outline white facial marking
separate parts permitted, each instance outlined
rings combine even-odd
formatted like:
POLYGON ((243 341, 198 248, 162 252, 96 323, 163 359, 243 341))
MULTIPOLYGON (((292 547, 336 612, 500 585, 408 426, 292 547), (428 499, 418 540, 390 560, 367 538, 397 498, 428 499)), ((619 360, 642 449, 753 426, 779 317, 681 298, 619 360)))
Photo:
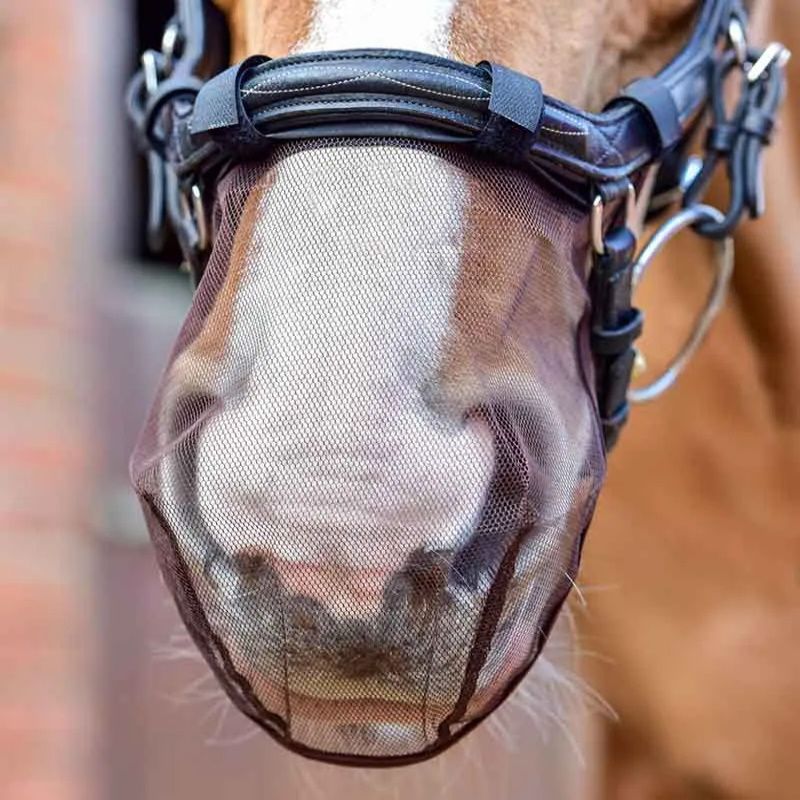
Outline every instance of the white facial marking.
POLYGON ((447 56, 451 18, 458 0, 357 0, 317 0, 308 37, 296 47, 297 52, 355 48, 398 48, 421 51, 443 56, 447 56))
MULTIPOLYGON (((247 284, 238 301, 230 352, 247 352, 254 308, 268 320, 269 353, 256 353, 249 384, 267 387, 267 393, 245 392, 239 409, 252 424, 232 431, 222 415, 201 437, 199 460, 200 509, 262 507, 260 520, 208 520, 221 545, 230 552, 242 548, 244 527, 277 525, 282 532, 269 537, 269 549, 280 559, 305 562, 339 559, 344 563, 394 567, 414 547, 453 548, 469 533, 484 499, 494 462, 491 435, 482 423, 441 425, 424 402, 424 382, 434 379, 440 348, 449 324, 452 296, 459 269, 461 209, 456 175, 425 154, 412 157, 432 162, 427 169, 454 185, 450 207, 428 203, 430 195, 405 177, 402 163, 365 164, 364 174, 344 176, 339 192, 308 193, 308 207, 298 207, 297 185, 315 186, 314 171, 323 176, 331 166, 325 152, 282 163, 277 183, 263 200, 248 262, 247 284), (387 243, 397 231, 413 230, 414 252, 398 274, 397 252, 387 243), (314 251, 308 244, 321 234, 336 259, 313 265, 314 251), (244 481, 243 463, 262 464, 261 472, 244 481), (426 269, 413 269, 413 261, 438 253, 426 269), (312 387, 313 403, 298 408, 305 387, 312 387), (232 502, 225 474, 238 486, 239 502, 232 502), (373 219, 393 219, 388 228, 361 223, 373 219), (427 359, 427 375, 419 374, 418 353, 427 359), (407 191, 414 199, 398 206, 397 197, 407 191), (371 531, 375 544, 365 546, 364 531, 371 531)), ((454 0, 409 0, 403 3, 374 0, 318 0, 307 39, 294 48, 296 52, 363 47, 405 48, 447 55, 454 0)))
MULTIPOLYGON (((352 147, 346 146, 305 149, 283 158, 273 170, 274 182, 261 196, 234 310, 226 359, 217 369, 225 408, 204 427, 198 446, 199 511, 221 546, 230 553, 256 546, 285 561, 311 565, 340 564, 373 571, 377 601, 380 582, 415 549, 455 549, 472 533, 492 476, 494 457, 492 437, 484 423, 450 418, 429 406, 425 389, 437 379, 460 271, 462 206, 467 195, 458 173, 439 156, 398 146, 352 147)), ((353 598, 341 597, 343 605, 353 610, 353 598)))

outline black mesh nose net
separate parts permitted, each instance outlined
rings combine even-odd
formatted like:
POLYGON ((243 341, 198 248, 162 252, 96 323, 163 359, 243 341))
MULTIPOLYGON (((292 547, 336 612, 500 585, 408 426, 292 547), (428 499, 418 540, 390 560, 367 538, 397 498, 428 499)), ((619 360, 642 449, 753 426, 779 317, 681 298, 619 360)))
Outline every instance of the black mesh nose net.
POLYGON ((280 144, 265 161, 235 166, 218 186, 213 252, 170 359, 132 462, 132 472, 163 572, 189 630, 235 705, 284 743, 305 754, 342 762, 388 764, 414 760, 442 750, 495 708, 532 665, 575 576, 581 544, 604 474, 605 460, 593 391, 586 278, 587 213, 560 199, 530 174, 474 158, 455 148, 405 140, 338 139, 280 144))

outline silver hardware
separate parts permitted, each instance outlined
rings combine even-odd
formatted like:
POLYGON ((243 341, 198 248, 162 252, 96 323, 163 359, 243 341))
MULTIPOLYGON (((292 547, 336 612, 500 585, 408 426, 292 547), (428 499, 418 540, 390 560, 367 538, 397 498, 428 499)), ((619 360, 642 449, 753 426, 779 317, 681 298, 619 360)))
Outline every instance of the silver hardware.
POLYGON ((728 30, 728 39, 736 55, 737 60, 740 65, 744 66, 747 60, 747 54, 748 46, 745 29, 741 21, 735 17, 730 20, 728 30))
POLYGON ((165 69, 168 74, 172 72, 177 48, 181 33, 180 27, 177 21, 173 20, 167 25, 162 36, 161 47, 161 51, 165 58, 165 69))
POLYGON ((201 252, 205 252, 210 244, 210 236, 208 226, 208 221, 201 191, 197 184, 191 185, 191 194, 194 216, 198 232, 198 248, 201 252))
POLYGON ((680 174, 679 183, 676 187, 653 196, 649 204, 649 211, 659 211, 680 200, 703 168, 703 158, 697 155, 690 155, 686 161, 680 174))
MULTIPOLYGON (((699 347, 723 305, 734 266, 734 247, 732 237, 714 242, 715 252, 715 273, 714 282, 701 312, 690 334, 676 355, 660 375, 644 387, 628 389, 628 400, 633 403, 641 403, 655 399, 673 385, 699 347)), ((725 219, 725 215, 717 209, 706 205, 694 205, 683 209, 661 226, 653 235, 644 247, 633 265, 633 287, 640 283, 652 260, 671 240, 679 232, 700 222, 709 221, 719 224, 725 219)))
POLYGON ((207 216, 201 190, 197 184, 192 184, 188 193, 181 193, 180 196, 181 207, 184 215, 192 222, 196 230, 197 236, 197 243, 196 247, 197 251, 201 253, 206 251, 210 243, 210 239, 207 216))
POLYGON ((768 69, 774 64, 781 69, 787 64, 791 57, 791 51, 779 42, 771 42, 763 51, 757 60, 747 71, 747 80, 751 83, 757 82, 768 69))
MULTIPOLYGON (((605 204, 601 195, 597 194, 593 200, 590 221, 590 229, 592 245, 597 254, 603 255, 606 250, 604 240, 603 224, 604 220, 605 204)), ((627 189, 625 223, 627 227, 634 228, 637 212, 637 200, 634 186, 629 181, 627 189)))
POLYGON ((158 54, 153 50, 146 50, 141 57, 141 61, 143 70, 146 92, 151 96, 156 93, 160 81, 158 63, 157 58, 158 54))
POLYGON ((686 192, 693 183, 703 168, 704 162, 703 157, 696 155, 691 155, 687 160, 680 177, 679 188, 682 196, 686 192))

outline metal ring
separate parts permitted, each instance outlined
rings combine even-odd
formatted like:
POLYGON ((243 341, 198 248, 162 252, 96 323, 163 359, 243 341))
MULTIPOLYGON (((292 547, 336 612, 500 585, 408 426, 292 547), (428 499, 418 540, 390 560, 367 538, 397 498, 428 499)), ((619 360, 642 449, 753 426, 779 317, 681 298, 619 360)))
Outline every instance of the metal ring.
MULTIPOLYGON (((714 242, 716 271, 714 281, 704 306, 691 332, 677 354, 659 376, 643 387, 629 389, 627 397, 631 403, 642 403, 655 399, 673 385, 699 347, 723 305, 734 266, 734 245, 731 236, 714 242)), ((633 285, 638 285, 655 255, 661 251, 677 233, 700 222, 709 221, 719 224, 726 217, 721 211, 710 206, 700 204, 687 207, 679 212, 656 231, 640 253, 633 267, 633 285)))

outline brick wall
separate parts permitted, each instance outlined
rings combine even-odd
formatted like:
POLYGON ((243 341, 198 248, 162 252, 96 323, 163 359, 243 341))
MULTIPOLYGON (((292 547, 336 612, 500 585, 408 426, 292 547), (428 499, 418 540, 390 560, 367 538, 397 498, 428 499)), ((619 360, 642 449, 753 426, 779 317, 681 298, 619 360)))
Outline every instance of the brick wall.
POLYGON ((0 677, 0 797, 9 800, 84 800, 91 795, 87 765, 91 749, 90 679, 92 664, 88 619, 89 566, 84 503, 88 462, 85 419, 86 384, 81 353, 85 337, 76 294, 76 211, 81 203, 80 159, 76 159, 75 49, 73 1, 16 0, 0 4, 0 253, 0 677))

